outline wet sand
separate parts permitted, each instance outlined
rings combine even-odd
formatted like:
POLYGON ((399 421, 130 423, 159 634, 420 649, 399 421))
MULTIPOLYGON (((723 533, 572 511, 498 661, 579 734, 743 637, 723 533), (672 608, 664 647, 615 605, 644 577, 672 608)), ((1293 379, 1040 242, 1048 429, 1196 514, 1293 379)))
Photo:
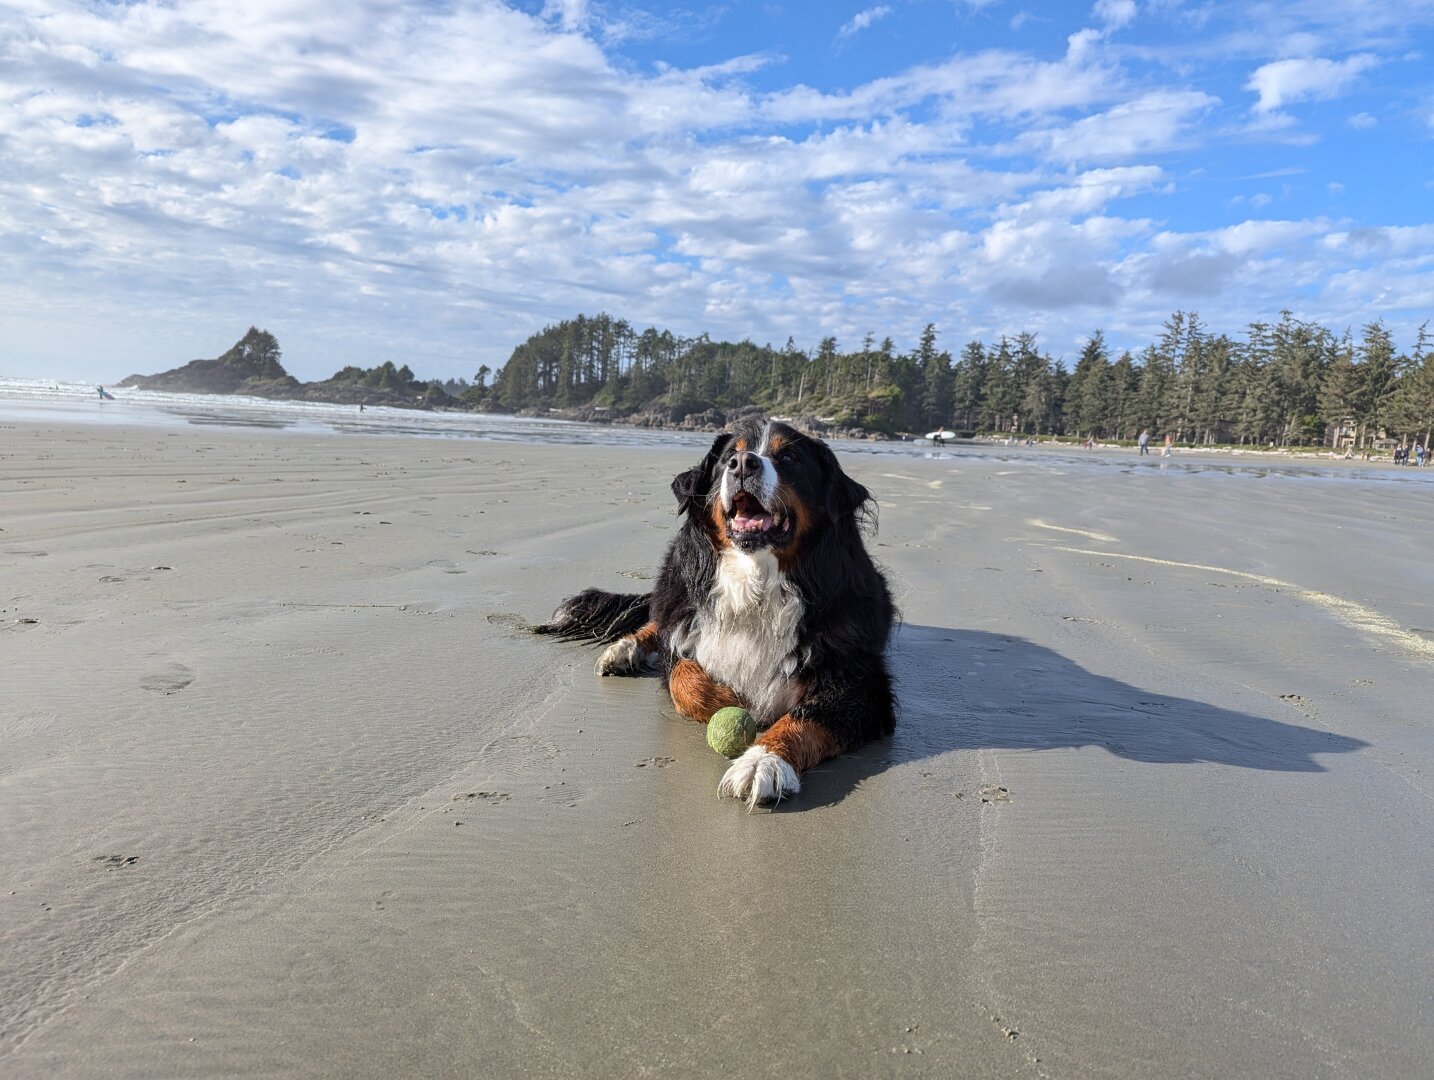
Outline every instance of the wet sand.
POLYGON ((1426 485, 1131 465, 852 455, 847 464, 882 500, 876 547, 906 616, 892 653, 902 712, 897 736, 814 770, 796 802, 753 814, 715 793, 724 764, 665 702, 655 681, 598 679, 594 652, 521 632, 580 586, 642 590, 675 526, 667 484, 692 451, 13 424, 0 428, 0 1071, 10 1076, 689 1076, 1418 1077, 1434 1056, 1434 760, 1428 693, 1434 682, 1434 502, 1426 485))

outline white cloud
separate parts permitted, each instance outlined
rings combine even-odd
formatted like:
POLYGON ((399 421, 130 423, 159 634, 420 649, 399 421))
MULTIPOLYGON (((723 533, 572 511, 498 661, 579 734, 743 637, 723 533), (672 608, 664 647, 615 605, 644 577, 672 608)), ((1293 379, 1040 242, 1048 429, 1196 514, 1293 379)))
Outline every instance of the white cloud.
POLYGON ((1245 87, 1259 95, 1253 110, 1258 113, 1270 113, 1287 104, 1309 99, 1322 100, 1340 96, 1359 75, 1380 63, 1378 57, 1365 53, 1351 56, 1340 62, 1318 57, 1283 59, 1263 65, 1253 72, 1245 87))
POLYGON ((1172 306, 1189 306, 1193 300, 1217 299, 1235 284, 1246 264, 1246 259, 1239 254, 1195 250, 1174 252, 1140 260, 1129 269, 1137 270, 1150 292, 1172 306))
POLYGON ((1098 216, 1077 223, 1055 220, 1029 222, 997 221, 982 235, 981 258, 966 265, 964 279, 968 287, 1021 310, 1107 308, 1117 303, 1121 294, 1113 270, 1125 244, 1150 233, 1150 222, 1098 216))
POLYGON ((997 218, 1026 220, 1039 219, 1071 219, 1103 211, 1114 201, 1161 188, 1167 180, 1164 170, 1157 166, 1131 166, 1117 168, 1093 169, 1071 176, 1061 177, 1058 185, 1031 192, 1023 201, 1002 205, 996 212, 997 218))
POLYGON ((1087 161, 1125 158, 1163 151, 1177 144, 1198 116, 1219 103, 1216 99, 1202 92, 1187 90, 1161 90, 1150 92, 1102 112, 1083 117, 1067 125, 1029 132, 1018 139, 1016 144, 1030 148, 1040 147, 1050 158, 1060 161, 1087 161))
POLYGON ((1095 54, 1097 48, 1106 36, 1104 31, 1090 28, 1084 28, 1069 35, 1067 39, 1067 58, 1074 63, 1082 63, 1095 54))
POLYGON ((1092 10, 1093 16, 1104 23, 1109 30, 1120 29, 1134 20, 1138 9, 1135 0, 1097 0, 1092 10))
POLYGON ((1235 255, 1271 254, 1291 244, 1305 240, 1327 231, 1327 223, 1320 221, 1289 221, 1251 220, 1204 234, 1213 247, 1235 255))
POLYGON ((886 5, 880 5, 860 11, 848 21, 842 25, 837 34, 838 39, 847 39, 865 30, 878 21, 892 14, 892 9, 886 5))
POLYGON ((1366 112, 1361 112, 1349 117, 1347 122, 1350 127, 1359 130, 1369 129, 1378 126, 1379 120, 1372 115, 1366 112))
POLYGON ((578 31, 587 27, 589 21, 588 0, 545 0, 541 17, 555 21, 564 31, 578 31))
POLYGON ((1060 110, 1079 109, 1114 99, 1119 95, 1117 73, 1110 67, 1068 55, 1058 61, 1044 61, 1002 50, 991 50, 957 56, 940 63, 912 67, 896 75, 875 79, 842 93, 825 93, 800 85, 769 95, 761 101, 761 113, 766 120, 791 124, 820 121, 860 120, 888 115, 937 102, 945 119, 958 121, 973 117, 1014 118, 1043 115, 1060 110))
POLYGON ((1331 232, 1324 237, 1324 243, 1331 249, 1344 249, 1360 257, 1381 255, 1422 256, 1428 260, 1434 251, 1434 224, 1410 226, 1378 226, 1331 232))

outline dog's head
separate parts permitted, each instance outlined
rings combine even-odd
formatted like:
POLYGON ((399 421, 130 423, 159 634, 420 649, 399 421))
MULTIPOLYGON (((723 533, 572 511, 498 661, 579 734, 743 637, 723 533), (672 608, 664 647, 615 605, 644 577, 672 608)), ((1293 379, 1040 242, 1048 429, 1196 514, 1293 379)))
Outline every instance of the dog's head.
POLYGON ((701 464, 675 477, 672 485, 681 511, 700 521, 720 547, 733 546, 748 552, 771 549, 781 556, 793 556, 828 529, 849 529, 854 533, 868 518, 872 499, 865 488, 845 475, 828 445, 783 423, 754 417, 738 421, 731 430, 718 436, 701 464))

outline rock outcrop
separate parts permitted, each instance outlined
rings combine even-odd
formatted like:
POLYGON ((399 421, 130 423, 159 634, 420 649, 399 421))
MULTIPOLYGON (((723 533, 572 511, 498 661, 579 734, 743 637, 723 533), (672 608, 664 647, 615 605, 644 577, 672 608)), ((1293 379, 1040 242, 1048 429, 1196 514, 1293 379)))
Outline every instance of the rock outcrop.
POLYGON ((213 359, 196 359, 178 368, 148 376, 134 374, 121 381, 118 385, 170 392, 216 394, 249 393, 257 386, 266 385, 279 392, 264 396, 284 396, 282 389, 292 390, 302 385, 286 372, 280 361, 281 352, 277 340, 268 332, 251 327, 245 335, 220 357, 213 359))

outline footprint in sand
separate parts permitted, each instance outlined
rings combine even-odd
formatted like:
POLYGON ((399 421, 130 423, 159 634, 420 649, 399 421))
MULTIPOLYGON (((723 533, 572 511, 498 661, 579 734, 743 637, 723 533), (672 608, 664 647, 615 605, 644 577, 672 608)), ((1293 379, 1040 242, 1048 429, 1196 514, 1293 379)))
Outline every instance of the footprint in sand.
POLYGON ((193 671, 183 664, 170 663, 161 671, 149 674, 141 678, 140 685, 144 690, 165 695, 176 693, 190 685, 196 679, 193 671))

